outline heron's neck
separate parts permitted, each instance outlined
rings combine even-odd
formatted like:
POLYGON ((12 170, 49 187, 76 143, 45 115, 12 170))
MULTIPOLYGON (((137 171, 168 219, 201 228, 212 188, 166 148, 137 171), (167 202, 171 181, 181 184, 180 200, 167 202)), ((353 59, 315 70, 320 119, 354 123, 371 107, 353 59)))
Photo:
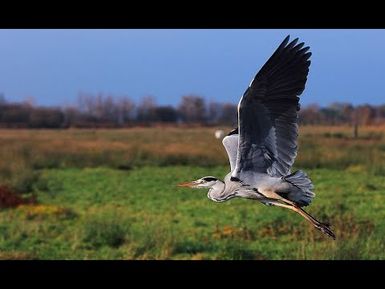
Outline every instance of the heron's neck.
POLYGON ((214 201, 218 202, 222 202, 228 200, 231 196, 230 194, 226 194, 226 190, 225 183, 221 181, 218 181, 217 183, 210 188, 208 194, 208 198, 214 201))

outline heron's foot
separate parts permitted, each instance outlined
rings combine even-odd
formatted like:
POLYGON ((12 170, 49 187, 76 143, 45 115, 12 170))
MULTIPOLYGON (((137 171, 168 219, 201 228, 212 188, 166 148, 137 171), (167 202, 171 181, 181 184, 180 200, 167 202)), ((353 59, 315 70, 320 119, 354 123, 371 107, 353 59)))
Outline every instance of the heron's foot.
POLYGON ((315 227, 322 232, 335 240, 336 238, 335 234, 331 231, 330 226, 330 224, 328 223, 322 223, 318 222, 320 223, 316 224, 315 223, 315 227))

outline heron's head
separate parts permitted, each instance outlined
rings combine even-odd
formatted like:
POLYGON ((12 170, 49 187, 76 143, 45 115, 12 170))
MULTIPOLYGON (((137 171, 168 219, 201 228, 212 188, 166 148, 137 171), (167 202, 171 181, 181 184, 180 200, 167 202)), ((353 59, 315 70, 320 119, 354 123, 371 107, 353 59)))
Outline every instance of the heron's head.
POLYGON ((215 177, 211 176, 206 176, 194 181, 189 182, 185 182, 178 185, 180 187, 200 188, 211 188, 217 184, 218 182, 222 183, 222 181, 221 181, 215 177))

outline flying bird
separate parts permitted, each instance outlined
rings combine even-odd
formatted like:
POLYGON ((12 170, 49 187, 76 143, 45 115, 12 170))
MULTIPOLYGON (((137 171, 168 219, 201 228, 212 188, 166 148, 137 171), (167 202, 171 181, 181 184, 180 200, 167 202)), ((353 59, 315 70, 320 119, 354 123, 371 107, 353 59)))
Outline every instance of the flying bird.
POLYGON ((308 46, 304 48, 304 42, 298 44, 298 37, 289 43, 288 35, 255 76, 241 98, 238 105, 238 126, 221 140, 228 155, 231 171, 225 177, 223 181, 213 176, 206 176, 194 181, 178 184, 182 187, 201 188, 209 189, 207 197, 216 202, 223 202, 236 197, 257 200, 266 205, 282 207, 298 213, 319 230, 335 240, 335 234, 330 230, 330 225, 319 221, 305 211, 302 207, 309 205, 315 196, 312 182, 305 172, 299 170, 292 173, 291 169, 297 154, 298 123, 299 97, 304 90, 309 70, 311 53, 308 46))

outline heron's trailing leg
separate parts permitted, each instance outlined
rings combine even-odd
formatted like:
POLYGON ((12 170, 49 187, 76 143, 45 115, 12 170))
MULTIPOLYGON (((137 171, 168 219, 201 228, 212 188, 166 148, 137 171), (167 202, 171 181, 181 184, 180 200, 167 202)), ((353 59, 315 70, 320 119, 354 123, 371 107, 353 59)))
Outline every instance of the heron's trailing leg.
POLYGON ((273 205, 283 207, 292 210, 296 212, 302 216, 307 220, 313 224, 317 229, 334 239, 336 238, 334 233, 330 230, 329 225, 320 222, 301 208, 296 205, 289 204, 285 203, 279 200, 273 200, 275 201, 271 202, 273 205))

